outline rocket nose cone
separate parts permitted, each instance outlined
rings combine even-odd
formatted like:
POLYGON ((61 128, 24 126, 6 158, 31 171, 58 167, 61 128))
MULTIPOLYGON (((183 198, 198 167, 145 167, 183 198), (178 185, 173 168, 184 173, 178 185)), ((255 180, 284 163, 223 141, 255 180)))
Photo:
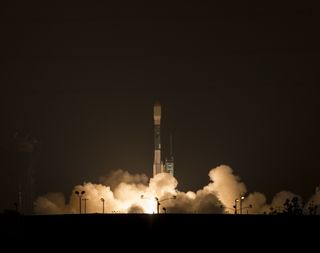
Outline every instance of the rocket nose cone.
POLYGON ((160 101, 157 101, 154 106, 154 119, 158 125, 159 123, 160 125, 161 113, 161 106, 159 102, 160 101))
POLYGON ((160 101, 156 100, 155 105, 154 103, 154 107, 161 107, 160 101))

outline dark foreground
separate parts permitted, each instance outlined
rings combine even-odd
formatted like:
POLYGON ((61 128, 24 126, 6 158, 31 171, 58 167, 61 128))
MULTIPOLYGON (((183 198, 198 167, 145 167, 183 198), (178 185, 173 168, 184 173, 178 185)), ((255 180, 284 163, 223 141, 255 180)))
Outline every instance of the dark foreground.
POLYGON ((211 238, 216 243, 230 237, 229 245, 242 240, 250 240, 257 238, 267 244, 287 237, 291 238, 289 244, 295 243, 295 240, 302 240, 306 235, 310 240, 317 237, 320 224, 320 216, 293 216, 239 215, 218 215, 210 214, 206 215, 196 214, 163 214, 159 215, 137 214, 110 214, 64 215, 32 216, 25 216, 13 214, 2 214, 0 218, 2 231, 12 239, 23 240, 27 239, 30 243, 44 239, 47 241, 75 240, 80 243, 107 240, 109 243, 121 240, 125 245, 127 240, 132 240, 143 243, 151 240, 157 242, 158 240, 169 242, 191 243, 198 239, 211 238))

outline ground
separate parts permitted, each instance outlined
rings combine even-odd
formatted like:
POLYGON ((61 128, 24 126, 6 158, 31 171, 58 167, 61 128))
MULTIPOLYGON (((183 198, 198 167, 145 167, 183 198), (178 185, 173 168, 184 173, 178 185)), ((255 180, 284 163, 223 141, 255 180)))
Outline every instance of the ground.
POLYGON ((215 246, 226 240, 231 240, 227 247, 233 247, 244 240, 247 243, 259 242, 266 246, 283 243, 289 247, 299 242, 303 243, 302 239, 307 237, 310 243, 317 233, 312 231, 320 226, 320 216, 295 216, 273 215, 251 215, 177 214, 150 215, 146 214, 109 214, 63 215, 26 216, 10 213, 0 215, 1 226, 11 239, 26 240, 36 244, 40 241, 55 242, 61 242, 65 241, 70 243, 77 242, 90 245, 102 241, 116 243, 120 242, 122 247, 138 247, 126 242, 143 243, 154 242, 163 248, 163 243, 183 246, 201 243, 202 247, 208 244, 215 246), (289 242, 283 238, 291 238, 289 242))

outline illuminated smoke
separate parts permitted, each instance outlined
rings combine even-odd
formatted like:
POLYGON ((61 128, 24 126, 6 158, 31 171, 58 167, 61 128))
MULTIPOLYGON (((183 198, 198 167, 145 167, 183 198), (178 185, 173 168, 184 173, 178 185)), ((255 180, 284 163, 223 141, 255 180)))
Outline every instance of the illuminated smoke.
POLYGON ((253 214, 257 214, 268 213, 270 210, 269 206, 265 203, 267 202, 265 195, 259 192, 253 192, 255 193, 251 193, 244 199, 243 204, 243 213, 253 214))
MULTIPOLYGON (((74 191, 86 191, 82 198, 87 199, 86 206, 86 213, 103 213, 103 207, 105 213, 157 213, 157 203, 156 198, 160 201, 159 212, 176 213, 234 213, 234 205, 237 204, 237 211, 239 211, 239 203, 234 201, 244 195, 246 197, 242 202, 242 213, 255 214, 259 214, 268 213, 274 210, 281 212, 287 199, 291 200, 296 196, 301 201, 300 197, 288 191, 282 191, 275 195, 270 204, 268 204, 265 195, 259 192, 247 193, 246 186, 230 167, 223 165, 209 171, 210 182, 201 189, 195 192, 190 191, 184 192, 177 190, 178 183, 176 179, 167 173, 158 174, 149 180, 145 174, 131 174, 122 170, 118 170, 111 172, 108 176, 100 178, 100 184, 96 184, 88 182, 75 186, 67 202, 62 193, 49 193, 44 196, 38 197, 35 203, 35 212, 38 214, 52 214, 79 213, 80 204, 79 197, 74 191)), ((316 191, 315 195, 311 197, 307 203, 306 207, 320 204, 320 191, 316 191)), ((84 202, 82 199, 82 213, 84 213, 84 202)))
POLYGON ((246 193, 246 186, 241 181, 239 177, 233 174, 232 169, 227 166, 223 165, 214 169, 209 172, 209 177, 214 182, 205 187, 208 191, 212 192, 216 192, 218 198, 224 206, 229 207, 233 207, 235 200, 246 193))
MULTIPOLYGON (((103 209, 103 203, 100 198, 103 198, 105 204, 104 209, 105 213, 157 213, 157 203, 156 196, 160 202, 159 211, 185 213, 189 212, 198 213, 204 213, 221 212, 220 203, 216 195, 211 188, 207 186, 196 192, 181 192, 176 189, 178 184, 177 180, 168 173, 161 173, 150 179, 149 184, 145 175, 141 174, 132 175, 125 171, 121 170, 117 170, 107 176, 100 179, 103 184, 83 183, 85 184, 75 186, 71 194, 69 202, 67 204, 64 197, 61 193, 50 193, 37 199, 35 203, 35 213, 43 214, 79 213, 79 196, 75 194, 75 191, 86 191, 82 198, 88 199, 86 213, 101 213, 103 209), (172 196, 176 196, 175 200, 172 196)), ((84 203, 82 200, 82 212, 84 212, 84 203)))
POLYGON ((59 214, 67 213, 68 211, 65 204, 65 198, 62 193, 48 193, 47 195, 40 197, 36 200, 36 204, 35 209, 36 213, 47 214, 52 214, 50 213, 59 214))
POLYGON ((147 185, 149 180, 147 176, 144 174, 135 174, 133 175, 126 171, 121 170, 123 169, 119 169, 114 171, 113 171, 108 175, 104 177, 101 177, 99 181, 103 184, 109 186, 112 190, 121 183, 136 184, 142 184, 147 185))
POLYGON ((284 206, 285 203, 287 199, 291 200, 295 197, 301 198, 300 197, 288 191, 282 191, 278 193, 274 196, 274 197, 271 203, 271 207, 277 209, 281 211, 281 210, 284 206))

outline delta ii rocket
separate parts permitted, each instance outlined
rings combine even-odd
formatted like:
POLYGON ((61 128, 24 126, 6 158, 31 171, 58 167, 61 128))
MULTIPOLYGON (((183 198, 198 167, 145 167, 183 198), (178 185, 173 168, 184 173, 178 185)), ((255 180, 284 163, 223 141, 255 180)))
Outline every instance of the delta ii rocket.
POLYGON ((153 176, 163 172, 163 165, 161 161, 161 143, 160 134, 161 114, 161 106, 159 102, 157 101, 154 105, 154 151, 154 157, 153 172, 153 176))
POLYGON ((154 103, 154 146, 155 144, 154 151, 153 176, 154 176, 160 173, 165 173, 163 172, 170 173, 173 177, 174 175, 174 161, 172 151, 172 136, 170 136, 170 158, 166 160, 164 165, 161 159, 161 140, 160 136, 161 128, 161 106, 159 102, 154 103))

